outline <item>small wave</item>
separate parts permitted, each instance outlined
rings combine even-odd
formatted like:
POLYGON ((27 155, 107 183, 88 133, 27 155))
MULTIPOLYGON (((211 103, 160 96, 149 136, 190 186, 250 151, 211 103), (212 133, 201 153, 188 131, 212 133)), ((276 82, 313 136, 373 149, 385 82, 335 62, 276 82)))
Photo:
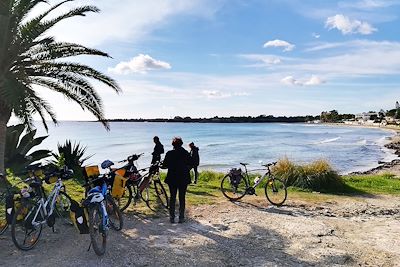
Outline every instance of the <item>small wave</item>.
POLYGON ((324 139, 326 140, 319 141, 313 144, 322 144, 334 142, 342 138, 340 137, 335 137, 337 138, 324 139))
POLYGON ((365 139, 361 139, 363 140, 359 140, 357 143, 357 144, 362 145, 367 145, 367 140, 365 139))

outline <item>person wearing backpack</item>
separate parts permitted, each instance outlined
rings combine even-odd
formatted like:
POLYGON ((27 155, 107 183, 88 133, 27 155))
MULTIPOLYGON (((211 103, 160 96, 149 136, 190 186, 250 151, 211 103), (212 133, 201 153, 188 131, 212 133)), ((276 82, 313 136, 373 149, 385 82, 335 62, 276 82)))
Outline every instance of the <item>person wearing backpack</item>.
POLYGON ((153 164, 157 162, 161 161, 161 154, 165 153, 164 152, 164 148, 160 141, 158 136, 154 136, 153 140, 155 144, 155 146, 152 153, 152 159, 151 164, 153 164))
POLYGON ((175 212, 176 196, 179 191, 179 223, 183 223, 185 220, 185 201, 187 186, 191 183, 190 173, 190 169, 193 164, 192 159, 188 151, 182 147, 183 143, 182 139, 179 137, 174 137, 172 141, 173 150, 167 152, 162 165, 161 168, 168 169, 167 175, 165 181, 168 184, 170 192, 170 201, 169 205, 170 221, 171 223, 175 223, 175 212))
POLYGON ((195 146, 193 142, 192 141, 189 145, 190 149, 190 154, 192 158, 193 166, 192 165, 194 172, 194 184, 197 184, 198 178, 198 168, 200 160, 199 157, 199 148, 195 146))

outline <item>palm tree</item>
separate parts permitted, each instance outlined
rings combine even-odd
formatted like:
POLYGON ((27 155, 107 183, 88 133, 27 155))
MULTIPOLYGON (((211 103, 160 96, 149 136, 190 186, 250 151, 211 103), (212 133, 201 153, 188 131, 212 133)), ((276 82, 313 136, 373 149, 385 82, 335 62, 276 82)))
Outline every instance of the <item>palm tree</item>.
POLYGON ((13 114, 29 127, 33 125, 33 115, 38 114, 41 118, 44 125, 47 130, 45 118, 50 117, 55 124, 57 122, 55 114, 49 104, 37 94, 34 86, 40 86, 62 94, 67 98, 79 104, 81 108, 90 112, 108 129, 108 125, 105 120, 101 99, 90 81, 93 79, 102 82, 116 91, 121 91, 118 85, 113 79, 90 67, 82 64, 66 61, 65 58, 81 55, 93 55, 109 57, 106 53, 74 43, 58 42, 51 36, 45 35, 53 26, 66 19, 78 16, 84 16, 90 12, 99 12, 99 9, 93 6, 83 6, 72 9, 58 16, 49 18, 50 14, 66 3, 75 0, 65 0, 53 6, 43 13, 34 17, 29 15, 32 9, 42 3, 48 3, 44 0, 0 0, 0 7, 0 172, 4 172, 5 133, 7 124, 12 114, 13 114))

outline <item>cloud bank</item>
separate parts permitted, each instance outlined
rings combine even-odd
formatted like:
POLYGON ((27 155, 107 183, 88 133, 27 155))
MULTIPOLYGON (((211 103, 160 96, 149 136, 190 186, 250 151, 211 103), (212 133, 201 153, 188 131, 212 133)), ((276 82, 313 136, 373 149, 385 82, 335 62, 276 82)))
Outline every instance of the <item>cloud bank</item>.
POLYGON ((283 48, 283 51, 288 52, 288 51, 292 51, 294 48, 296 46, 286 41, 277 39, 275 40, 267 41, 263 46, 264 48, 273 47, 279 47, 283 48))
POLYGON ((123 74, 140 73, 144 74, 152 70, 171 69, 171 65, 168 63, 163 61, 157 60, 146 54, 147 55, 141 54, 139 54, 139 55, 133 58, 129 61, 128 62, 124 62, 124 61, 119 63, 113 68, 109 68, 108 71, 115 74, 123 74))
POLYGON ((325 27, 329 29, 329 30, 334 29, 336 29, 340 31, 345 35, 350 34, 357 34, 367 35, 371 34, 376 31, 378 30, 368 23, 357 20, 353 20, 341 14, 337 14, 337 15, 330 17, 327 18, 325 25, 325 27))

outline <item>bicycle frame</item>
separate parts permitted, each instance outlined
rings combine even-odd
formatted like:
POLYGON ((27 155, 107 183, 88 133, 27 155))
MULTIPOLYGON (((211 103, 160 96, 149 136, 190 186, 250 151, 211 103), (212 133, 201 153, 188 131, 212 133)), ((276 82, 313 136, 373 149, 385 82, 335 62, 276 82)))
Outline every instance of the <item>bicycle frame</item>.
MULTIPOLYGON (((33 226, 37 226, 41 224, 45 224, 47 222, 47 218, 51 216, 54 212, 56 199, 59 195, 59 193, 64 186, 60 178, 59 178, 56 183, 51 192, 45 202, 43 195, 40 198, 37 203, 39 203, 39 206, 33 218, 31 223, 33 226), (38 222, 36 221, 39 214, 39 211, 44 220, 38 222), (50 207, 50 209, 48 212, 48 207, 50 207)), ((25 218, 29 218, 29 216, 32 212, 32 210, 31 209, 25 218)))
MULTIPOLYGON (((247 188, 251 188, 255 189, 261 182, 267 178, 268 179, 270 178, 271 172, 269 166, 267 168, 267 172, 266 172, 262 175, 258 181, 251 186, 250 182, 249 171, 247 169, 246 165, 244 165, 245 171, 245 177, 247 185, 247 188)), ((250 172, 252 171, 263 170, 265 169, 255 169, 250 171, 250 172)))

